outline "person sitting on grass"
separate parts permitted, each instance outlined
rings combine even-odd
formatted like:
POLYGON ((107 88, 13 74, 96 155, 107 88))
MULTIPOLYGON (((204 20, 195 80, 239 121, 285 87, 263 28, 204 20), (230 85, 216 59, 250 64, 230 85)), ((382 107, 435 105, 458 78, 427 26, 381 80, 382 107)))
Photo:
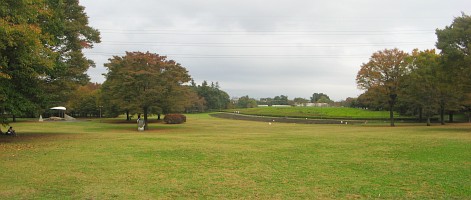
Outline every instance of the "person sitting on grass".
POLYGON ((11 135, 15 136, 16 134, 15 130, 11 127, 7 130, 6 135, 11 135))

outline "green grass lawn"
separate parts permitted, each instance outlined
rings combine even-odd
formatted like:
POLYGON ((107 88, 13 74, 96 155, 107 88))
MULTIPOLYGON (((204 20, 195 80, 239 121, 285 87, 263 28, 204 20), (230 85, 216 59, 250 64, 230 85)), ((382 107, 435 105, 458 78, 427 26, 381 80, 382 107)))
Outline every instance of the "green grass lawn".
POLYGON ((343 199, 364 198, 408 199, 471 199, 471 124, 457 124, 427 127, 422 125, 400 124, 396 127, 385 125, 312 125, 268 123, 230 120, 213 118, 206 114, 188 115, 188 122, 180 125, 151 124, 151 131, 137 132, 135 124, 107 123, 96 121, 68 122, 24 122, 12 124, 18 132, 18 137, 0 136, 0 199, 196 199, 287 199, 300 198, 304 199, 333 198, 343 199))
MULTIPOLYGON (((339 107, 255 107, 257 108, 237 109, 232 109, 227 111, 229 112, 238 111, 242 114, 267 116, 284 117, 310 118, 317 119, 327 118, 330 119, 389 119, 389 111, 374 111, 361 109, 357 108, 339 107)), ((409 117, 402 116, 395 114, 395 118, 407 118, 409 117)))

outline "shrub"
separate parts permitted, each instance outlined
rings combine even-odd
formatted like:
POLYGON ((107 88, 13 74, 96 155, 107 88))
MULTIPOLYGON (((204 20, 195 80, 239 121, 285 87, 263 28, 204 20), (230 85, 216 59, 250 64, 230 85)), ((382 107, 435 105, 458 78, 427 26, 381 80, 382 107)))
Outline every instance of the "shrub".
POLYGON ((168 124, 180 124, 186 122, 186 116, 182 114, 166 114, 164 118, 164 122, 166 122, 168 124))

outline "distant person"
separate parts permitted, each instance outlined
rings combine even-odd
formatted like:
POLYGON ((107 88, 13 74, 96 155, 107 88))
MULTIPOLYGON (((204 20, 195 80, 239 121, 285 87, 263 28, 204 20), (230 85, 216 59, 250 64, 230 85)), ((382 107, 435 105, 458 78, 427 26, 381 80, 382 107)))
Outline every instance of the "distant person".
POLYGON ((16 135, 16 133, 14 129, 12 128, 14 127, 11 127, 7 130, 6 135, 16 135))
POLYGON ((137 121, 138 128, 138 131, 144 131, 144 127, 145 125, 144 120, 141 120, 141 117, 139 113, 137 121))

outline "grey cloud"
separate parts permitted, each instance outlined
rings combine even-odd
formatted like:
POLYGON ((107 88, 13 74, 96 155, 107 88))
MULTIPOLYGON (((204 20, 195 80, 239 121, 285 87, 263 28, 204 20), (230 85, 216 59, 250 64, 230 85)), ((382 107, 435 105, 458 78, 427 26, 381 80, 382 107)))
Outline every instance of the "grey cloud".
POLYGON ((100 0, 82 0, 81 4, 85 6, 92 26, 101 30, 103 43, 86 52, 87 57, 96 61, 97 67, 88 71, 92 81, 103 82, 104 78, 100 74, 105 73, 103 65, 111 55, 122 55, 126 51, 149 51, 169 56, 187 68, 194 79, 198 81, 218 81, 223 89, 233 96, 248 95, 252 97, 264 97, 285 94, 291 97, 308 97, 314 92, 323 92, 338 100, 360 94, 355 83, 355 76, 362 62, 367 62, 370 55, 377 50, 396 47, 408 52, 415 48, 434 48, 435 39, 434 30, 450 24, 455 16, 459 16, 462 9, 471 7, 471 2, 467 0, 453 0, 449 1, 433 0, 407 1, 403 0, 387 1, 362 0, 356 1, 344 0, 338 1, 282 0, 278 1, 258 0, 197 0, 193 1, 183 0, 126 0, 122 1, 100 0))

